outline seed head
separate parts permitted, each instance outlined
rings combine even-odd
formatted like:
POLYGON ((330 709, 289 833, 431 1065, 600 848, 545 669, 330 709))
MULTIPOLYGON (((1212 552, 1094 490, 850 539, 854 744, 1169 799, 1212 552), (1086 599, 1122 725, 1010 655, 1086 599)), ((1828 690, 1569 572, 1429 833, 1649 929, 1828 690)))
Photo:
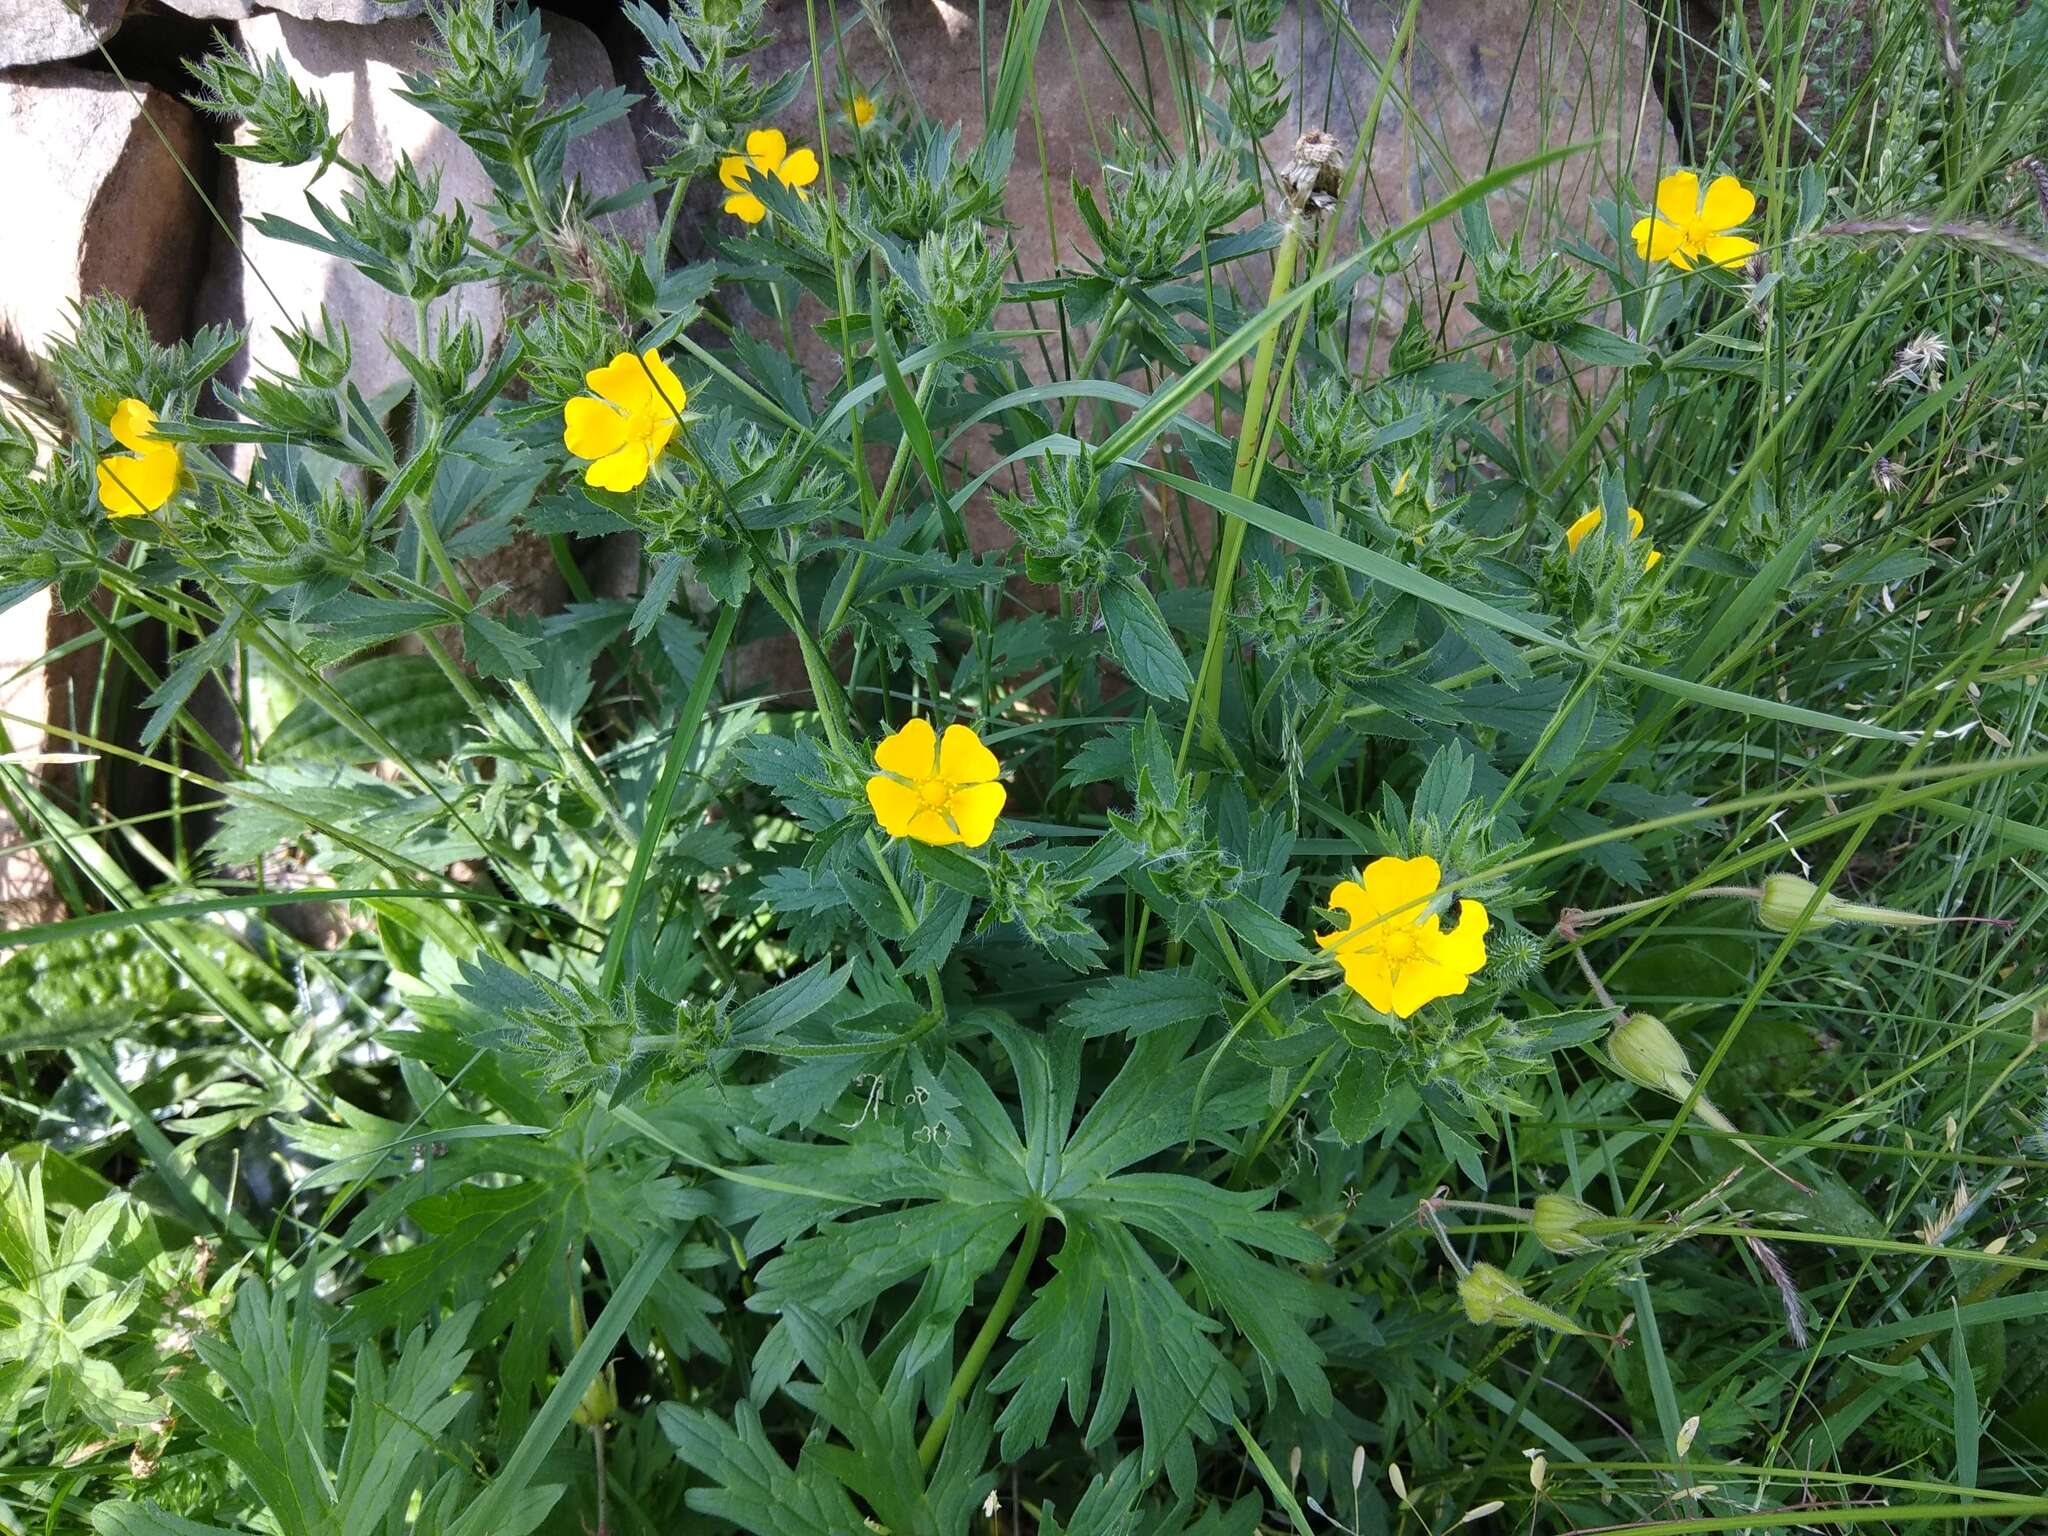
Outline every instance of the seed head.
POLYGON ((1645 1013, 1631 1013, 1615 1026, 1608 1039, 1609 1054, 1618 1070, 1631 1081, 1672 1098, 1684 1099, 1690 1091, 1693 1075, 1688 1057, 1679 1043, 1658 1017, 1645 1013))
POLYGON ((1460 1301, 1469 1320, 1479 1325, 1535 1326, 1580 1336, 1592 1336, 1589 1331, 1563 1314, 1534 1301, 1517 1281, 1495 1266, 1480 1262, 1460 1278, 1457 1288, 1460 1301))
POLYGON ((1296 213, 1313 218, 1333 210, 1342 191, 1345 171, 1342 148, 1335 136, 1314 129, 1297 139, 1293 160, 1280 172, 1279 181, 1290 206, 1296 213))
POLYGON ((1597 1209, 1571 1196, 1552 1192, 1539 1195, 1533 1203, 1532 1229, 1539 1242, 1552 1253, 1567 1256, 1596 1250, 1600 1245, 1599 1238, 1589 1230, 1589 1224, 1603 1219, 1597 1209))
MULTIPOLYGON (((1889 927, 1923 927, 1953 920, 1896 909, 1846 901, 1824 893, 1805 924, 1806 929, 1824 929, 1845 923, 1889 927)), ((1766 877, 1757 903, 1759 923, 1773 932, 1788 933, 1800 925, 1800 919, 1818 888, 1811 882, 1785 872, 1766 877)))

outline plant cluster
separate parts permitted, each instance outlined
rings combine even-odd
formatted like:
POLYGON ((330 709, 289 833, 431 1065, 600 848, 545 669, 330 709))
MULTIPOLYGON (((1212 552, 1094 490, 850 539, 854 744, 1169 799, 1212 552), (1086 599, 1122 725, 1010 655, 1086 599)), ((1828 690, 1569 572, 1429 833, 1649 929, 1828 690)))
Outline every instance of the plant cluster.
MULTIPOLYGON (((442 212, 430 169, 360 166, 277 62, 222 52, 196 67, 198 104, 243 124, 237 154, 311 169, 306 213, 258 232, 327 253, 409 303, 409 334, 366 338, 309 313, 276 373, 221 385, 236 334, 159 346, 125 305, 94 299, 48 360, 70 422, 55 448, 0 438, 0 589, 51 589, 110 661, 59 742, 75 795, 7 755, 0 785, 72 912, 0 961, 10 1149, 0 1159, 0 1525, 130 1536, 608 1533, 1183 1536, 1652 1521, 1667 1531, 1896 1518, 2017 1528, 2048 1515, 2043 1207, 2042 694, 2048 215, 2006 175, 2048 128, 2048 14, 1958 5, 1967 62, 1945 65, 1950 8, 1888 5, 1882 68, 1917 83, 1911 126, 1843 99, 1875 159, 1808 131, 1798 50, 1832 7, 1787 2, 1717 122, 1770 125, 1764 150, 1693 141, 1685 168, 1602 185, 1585 230, 1496 232, 1597 142, 1425 179, 1428 202, 1390 229, 1367 199, 1375 139, 1413 85, 1381 60, 1355 142, 1306 126, 1317 79, 1281 77, 1271 0, 1134 11, 1171 74, 1110 124, 1097 169, 1057 188, 1061 261, 1027 272, 1015 218, 1056 9, 1019 3, 989 47, 980 138, 925 117, 909 78, 855 79, 856 43, 894 50, 878 8, 771 80, 762 0, 629 5, 668 143, 645 242, 563 175, 567 145, 627 110, 625 92, 550 99, 546 35, 523 0, 444 0, 406 97, 457 133, 490 174, 491 202, 442 212), (560 564, 574 597, 555 611, 509 612, 478 571, 514 542, 560 564), (124 756, 181 786, 168 830, 113 817, 98 790, 124 756), (486 282, 508 298, 503 335, 447 321, 441 299, 486 282), (365 400, 350 366, 376 346, 404 369, 402 399, 365 400), (592 584, 581 561, 624 534, 637 552, 628 587, 592 584), (709 255, 683 264, 672 237, 694 192, 709 255), (343 932, 315 945, 288 919, 324 908, 343 932)), ((1420 47, 1407 0, 1392 56, 1420 47)))

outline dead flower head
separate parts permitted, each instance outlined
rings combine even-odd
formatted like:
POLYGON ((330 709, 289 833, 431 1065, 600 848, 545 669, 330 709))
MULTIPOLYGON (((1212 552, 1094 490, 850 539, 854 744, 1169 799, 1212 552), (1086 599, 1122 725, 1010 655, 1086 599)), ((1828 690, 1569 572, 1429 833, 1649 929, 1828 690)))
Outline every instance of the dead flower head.
POLYGON ((1293 158, 1281 172, 1279 179, 1290 206, 1296 213, 1318 217, 1334 209, 1342 191, 1345 171, 1342 148, 1335 136, 1321 131, 1310 131, 1297 139, 1293 158))

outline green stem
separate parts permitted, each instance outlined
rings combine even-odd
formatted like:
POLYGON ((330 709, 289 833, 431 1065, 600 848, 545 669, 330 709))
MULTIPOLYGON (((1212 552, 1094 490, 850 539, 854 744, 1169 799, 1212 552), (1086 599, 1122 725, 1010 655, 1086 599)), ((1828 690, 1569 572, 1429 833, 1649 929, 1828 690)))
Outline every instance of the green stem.
MULTIPOLYGON (((1204 747, 1212 746, 1218 736, 1222 677, 1222 639, 1229 611, 1233 581, 1246 533, 1243 522, 1230 514, 1219 514, 1220 537, 1212 582, 1212 601, 1197 686, 1195 708, 1191 710, 1176 765, 1183 770, 1198 726, 1204 747)), ((1275 326, 1259 340, 1245 397, 1231 490, 1236 495, 1244 495, 1259 461, 1268 392, 1280 333, 1275 326)), ((1267 309, 1281 303, 1292 285, 1300 239, 1298 227, 1290 220, 1277 251, 1267 309)))
POLYGON ((585 799, 599 811, 624 840, 634 842, 634 832, 594 774, 580 747, 563 735, 530 685, 521 678, 511 680, 507 686, 526 710, 550 748, 557 756, 570 780, 585 799))
MULTIPOLYGON (((827 660, 805 623, 795 602, 793 583, 788 595, 778 591, 774 577, 764 570, 756 588, 796 638, 809 683, 832 746, 843 754, 851 750, 852 732, 844 698, 827 660)), ((766 552, 756 547, 756 557, 766 562, 766 552)))
POLYGON ((989 1313, 952 1380, 940 1408, 919 1445, 918 1451, 921 1468, 929 1469, 937 1456, 953 1419, 974 1384, 1003 1328, 1007 1325, 1037 1255, 1046 1218, 1042 1212, 1033 1216, 1026 1226, 1018 1253, 989 1313))
MULTIPOLYGON (((1072 375, 1075 380, 1088 378, 1101 350, 1111 335, 1125 305, 1125 295, 1120 291, 1106 310, 1096 332, 1072 375)), ((1077 395, 1069 398, 1063 411, 1059 431, 1070 434, 1081 397, 1077 395)))
POLYGON ((673 732, 660 777, 649 802, 620 905, 607 934, 600 985, 600 994, 608 997, 621 979, 630 937, 656 847, 663 836, 683 767, 693 748, 719 668, 737 622, 739 607, 724 607, 707 644, 673 732))
MULTIPOLYGON (((907 430, 899 439, 873 513, 863 518, 863 536, 871 540, 877 537, 886 525, 888 514, 909 461, 910 439, 907 430)), ((858 552, 829 619, 820 632, 828 637, 836 633, 845 621, 867 560, 867 552, 858 552)), ((926 409, 937 378, 938 364, 927 364, 916 385, 915 400, 920 411, 926 409)), ((943 491, 935 487, 935 494, 944 495, 943 491)))

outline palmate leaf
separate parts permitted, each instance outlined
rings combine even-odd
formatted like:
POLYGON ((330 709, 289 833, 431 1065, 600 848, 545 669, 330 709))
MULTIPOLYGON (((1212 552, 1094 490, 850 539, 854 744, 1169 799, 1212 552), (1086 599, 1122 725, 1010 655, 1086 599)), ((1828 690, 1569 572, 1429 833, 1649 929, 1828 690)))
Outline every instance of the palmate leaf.
MULTIPOLYGON (((522 1420, 543 1377, 552 1336, 564 1333, 568 1311, 566 1255, 593 1246, 609 1272, 619 1272, 649 1234, 689 1222, 709 1209, 708 1195, 685 1187, 594 1101, 584 1101, 551 1134, 453 1138, 470 1125, 436 1123, 444 1154, 429 1161, 427 1177, 408 1176, 374 1198, 379 1222, 387 1226, 402 1218, 415 1226, 420 1240, 369 1259, 364 1270, 373 1284, 351 1301, 340 1332, 351 1339, 393 1334, 432 1312, 444 1297, 483 1301, 477 1343, 503 1338, 495 1354, 501 1424, 522 1420)), ((717 1355, 724 1346, 700 1320, 711 1304, 702 1289, 672 1270, 659 1279, 651 1300, 675 1345, 688 1342, 717 1355)), ((310 1150, 343 1146, 334 1136, 309 1135, 302 1125, 294 1142, 310 1150)), ((376 1142, 374 1126, 355 1139, 376 1142)), ((360 1154, 348 1166, 362 1170, 360 1154)))
MULTIPOLYGON (((783 1316, 755 1359, 757 1390, 786 1380, 801 1352, 788 1322, 794 1308, 835 1325, 899 1284, 923 1275, 916 1326, 897 1330, 895 1370, 919 1369, 951 1343, 951 1325, 1033 1215, 1049 1217, 1064 1229, 1051 1280, 1010 1331, 1021 1347, 990 1386, 1012 1396, 1001 1417, 1006 1461, 1044 1441, 1062 1397, 1090 1447, 1110 1438, 1135 1400, 1150 1472, 1166 1466, 1181 1487, 1193 1470, 1192 1443, 1227 1425, 1248 1387, 1227 1343, 1233 1330, 1253 1347, 1269 1397, 1282 1381, 1304 1413, 1327 1412, 1331 1397, 1308 1326, 1321 1308, 1307 1280, 1287 1262, 1322 1258, 1326 1245, 1296 1220, 1267 1209, 1271 1191, 1226 1191, 1203 1179, 1138 1168, 1185 1137, 1206 1057, 1187 1055, 1201 1020, 1148 1032, 1076 1125, 1082 1032, 1062 1027, 1043 1037, 984 1014, 1014 1073, 1021 1126, 970 1061, 952 1054, 936 1075, 959 1133, 936 1159, 868 1126, 841 1145, 798 1145, 746 1137, 765 1157, 756 1174, 839 1194, 839 1205, 749 1191, 749 1257, 781 1250, 761 1268, 750 1308, 783 1316)), ((1246 1074, 1210 1084, 1200 1121, 1205 1135, 1220 1142, 1266 1113, 1264 1083, 1246 1074)))
MULTIPOLYGON (((423 1473, 437 1466, 431 1455, 470 1399, 454 1389, 469 1359, 466 1343, 476 1309, 458 1310, 431 1333, 417 1328, 405 1339, 396 1362, 387 1366, 376 1345, 365 1345, 354 1359, 354 1399, 337 1447, 328 1428, 329 1335, 319 1322, 252 1280, 237 1293, 230 1328, 225 1335, 198 1334, 193 1346, 226 1391, 217 1396, 203 1372, 175 1374, 165 1383, 180 1412, 244 1477, 282 1536, 368 1536, 401 1523, 423 1473)), ((147 1504, 112 1502, 96 1507, 93 1524, 105 1536, 197 1529, 147 1504)))
POLYGON ((901 1536, 934 1536, 963 1529, 995 1480, 982 1470, 991 1433, 985 1411, 972 1411, 958 1422, 929 1477, 921 1467, 912 1428, 919 1395, 916 1374, 900 1361, 886 1381, 878 1381, 855 1341, 801 1306, 788 1307, 782 1321, 812 1381, 790 1381, 783 1390, 844 1442, 813 1434, 805 1443, 792 1469, 768 1441, 759 1413, 750 1403, 739 1403, 732 1423, 702 1410, 665 1403, 657 1413, 680 1458, 717 1482, 715 1487, 690 1490, 690 1507, 725 1519, 758 1536, 805 1536, 867 1529, 853 1496, 888 1530, 901 1536))

